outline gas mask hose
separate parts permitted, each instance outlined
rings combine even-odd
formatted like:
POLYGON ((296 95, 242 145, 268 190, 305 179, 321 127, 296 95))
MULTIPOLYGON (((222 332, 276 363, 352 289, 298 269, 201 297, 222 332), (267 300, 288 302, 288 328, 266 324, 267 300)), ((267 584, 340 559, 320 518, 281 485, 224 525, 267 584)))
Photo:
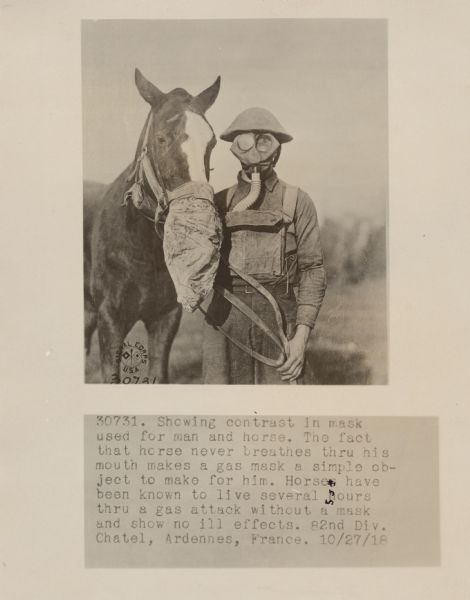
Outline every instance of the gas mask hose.
POLYGON ((249 209, 256 201, 260 195, 261 187, 261 181, 260 174, 255 168, 251 175, 251 180, 250 189, 247 195, 234 207, 233 211, 240 211, 249 209))

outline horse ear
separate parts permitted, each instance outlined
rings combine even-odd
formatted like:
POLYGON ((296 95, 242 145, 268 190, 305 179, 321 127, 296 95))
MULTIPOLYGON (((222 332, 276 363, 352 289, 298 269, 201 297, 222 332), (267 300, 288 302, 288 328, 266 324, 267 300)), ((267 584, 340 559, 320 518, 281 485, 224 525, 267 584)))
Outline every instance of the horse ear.
POLYGON ((157 106, 164 99, 166 95, 162 92, 154 85, 143 76, 139 69, 135 68, 135 81, 137 88, 143 99, 147 102, 152 106, 157 106))
POLYGON ((219 75, 214 83, 209 87, 203 91, 197 96, 194 98, 193 102, 196 103, 204 114, 212 105, 216 99, 218 95, 220 88, 220 83, 221 79, 219 75))

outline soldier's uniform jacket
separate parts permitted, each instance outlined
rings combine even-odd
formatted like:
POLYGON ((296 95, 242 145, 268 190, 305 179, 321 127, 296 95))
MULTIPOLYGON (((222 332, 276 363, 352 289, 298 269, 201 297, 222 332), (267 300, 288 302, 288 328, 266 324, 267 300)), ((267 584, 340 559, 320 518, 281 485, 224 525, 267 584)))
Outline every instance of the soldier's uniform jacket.
MULTIPOLYGON (((296 325, 303 324, 313 328, 325 293, 326 282, 317 216, 314 204, 306 192, 282 182, 274 172, 263 184, 260 196, 252 208, 242 211, 231 211, 248 193, 251 184, 239 175, 237 185, 217 193, 214 199, 224 223, 224 238, 221 261, 216 281, 223 286, 230 289, 275 331, 276 325, 272 308, 267 300, 244 282, 228 265, 254 277, 264 285, 276 299, 283 317, 288 338, 294 334, 296 325)), ((203 383, 226 384, 284 384, 277 370, 254 359, 231 343, 213 325, 218 325, 234 337, 265 356, 276 356, 277 352, 268 338, 225 299, 215 295, 208 309, 208 316, 204 325, 203 362, 203 383)))
MULTIPOLYGON (((286 184, 273 172, 269 178, 263 182, 263 190, 253 209, 237 212, 231 212, 239 201, 247 195, 250 184, 239 175, 238 184, 216 194, 215 201, 225 224, 223 254, 226 260, 237 269, 254 277, 263 284, 277 284, 278 289, 285 289, 288 293, 290 286, 294 288, 297 305, 295 324, 304 324, 313 328, 323 299, 326 287, 326 281, 317 215, 313 201, 303 190, 286 184)), ((234 287, 243 284, 232 271, 232 283, 234 287)))

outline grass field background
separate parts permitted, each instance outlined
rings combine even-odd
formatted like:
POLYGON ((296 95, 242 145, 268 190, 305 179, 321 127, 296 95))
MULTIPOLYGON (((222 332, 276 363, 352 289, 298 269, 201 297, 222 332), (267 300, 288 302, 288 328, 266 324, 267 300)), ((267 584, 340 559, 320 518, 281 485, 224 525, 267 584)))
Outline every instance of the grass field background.
MULTIPOLYGON (((308 364, 306 383, 321 385, 344 384, 387 384, 387 298, 385 278, 370 278, 356 284, 332 284, 328 288, 315 330, 310 339, 307 356, 308 364)), ((184 313, 181 325, 173 345, 170 358, 170 382, 182 384, 199 384, 201 378, 202 315, 198 311, 194 314, 184 313)), ((91 351, 86 361, 86 383, 101 383, 97 337, 95 331, 91 351)), ((126 339, 133 343, 138 341, 147 345, 145 328, 142 323, 137 323, 126 339)))

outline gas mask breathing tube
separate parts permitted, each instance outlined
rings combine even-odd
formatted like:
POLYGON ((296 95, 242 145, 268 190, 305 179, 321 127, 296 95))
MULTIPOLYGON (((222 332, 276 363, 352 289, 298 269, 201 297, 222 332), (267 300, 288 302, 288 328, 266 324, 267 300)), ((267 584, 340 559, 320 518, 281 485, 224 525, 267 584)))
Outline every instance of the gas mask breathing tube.
POLYGON ((251 132, 245 132, 238 135, 234 138, 231 148, 231 152, 241 161, 244 172, 251 175, 250 186, 250 190, 245 198, 244 198, 235 206, 234 211, 240 211, 249 209, 258 199, 261 189, 261 178, 260 169, 274 167, 280 153, 280 143, 272 134, 264 132, 257 133, 251 132))

